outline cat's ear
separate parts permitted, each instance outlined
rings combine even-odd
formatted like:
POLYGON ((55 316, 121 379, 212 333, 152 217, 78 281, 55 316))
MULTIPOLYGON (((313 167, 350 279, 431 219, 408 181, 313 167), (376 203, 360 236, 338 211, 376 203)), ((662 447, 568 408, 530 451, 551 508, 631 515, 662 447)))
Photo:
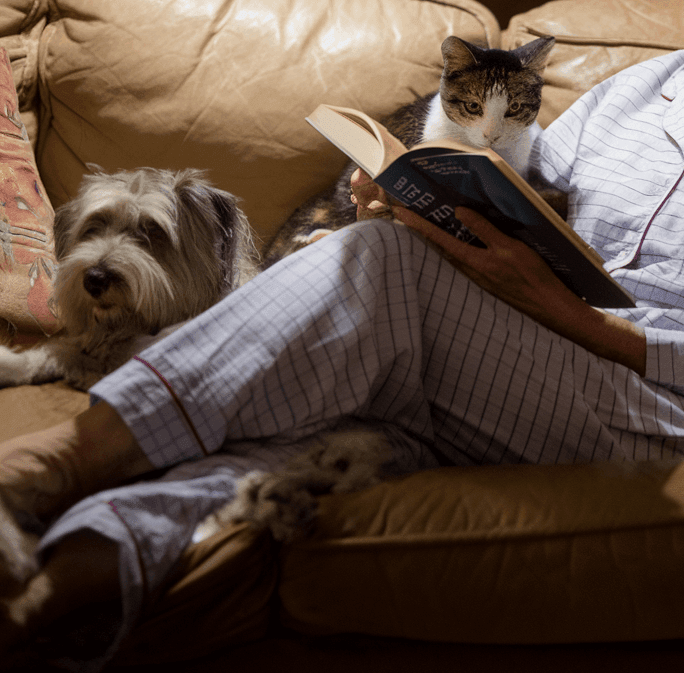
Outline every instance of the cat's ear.
POLYGON ((546 65, 549 54, 555 43, 555 38, 551 36, 548 36, 539 38, 516 49, 510 52, 518 57, 523 67, 534 71, 541 72, 546 65))
POLYGON ((441 48, 446 73, 451 73, 461 71, 478 63, 477 54, 478 48, 463 40, 454 36, 450 36, 443 41, 441 48))

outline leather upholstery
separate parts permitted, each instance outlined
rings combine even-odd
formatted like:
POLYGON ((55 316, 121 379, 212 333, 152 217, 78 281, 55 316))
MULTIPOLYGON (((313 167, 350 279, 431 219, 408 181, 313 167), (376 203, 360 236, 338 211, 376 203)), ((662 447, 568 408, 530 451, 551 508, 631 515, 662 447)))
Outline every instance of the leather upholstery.
POLYGON ((279 589, 285 624, 309 634, 352 632, 446 642, 489 643, 565 643, 684 638, 684 602, 671 599, 684 593, 684 465, 666 461, 640 464, 591 464, 567 466, 539 466, 448 468, 414 474, 396 483, 385 483, 371 490, 323 500, 321 525, 314 539, 284 549, 279 589))
MULTIPOLYGON (((0 36, 22 25, 38 27, 21 38, 26 60, 32 61, 39 43, 40 126, 36 159, 53 205, 58 206, 74 194, 89 161, 110 169, 144 166, 205 168, 216 185, 240 196, 253 227, 265 241, 302 200, 328 183, 344 164, 343 156, 306 124, 303 118, 322 101, 361 107, 374 115, 383 115, 415 96, 436 88, 441 69, 440 45, 443 37, 454 32, 472 41, 499 46, 499 26, 489 11, 472 0, 398 3, 394 0, 283 0, 257 3, 247 0, 141 2, 137 0, 57 0, 49 4, 12 1, 21 11, 6 8, 0 16, 0 36)), ((21 72, 19 86, 32 86, 33 73, 21 72)))
POLYGON ((556 43, 545 71, 545 86, 539 120, 542 126, 546 126, 585 92, 603 80, 634 64, 684 47, 684 11, 680 0, 660 0, 656 3, 648 0, 560 0, 548 3, 512 19, 502 39, 503 48, 515 48, 540 35, 549 34, 556 36, 556 43))
MULTIPOLYGON (((0 4, 0 44, 10 52, 23 117, 36 148, 41 176, 55 207, 73 195, 88 161, 109 169, 141 166, 206 168, 217 185, 239 195, 258 234, 266 240, 294 207, 331 180, 345 159, 302 120, 320 102, 351 105, 378 116, 437 86, 441 65, 439 44, 450 32, 476 42, 514 47, 541 33, 558 37, 547 73, 541 122, 547 124, 594 83, 633 63, 684 45, 684 17, 679 0, 556 0, 514 18, 502 37, 491 11, 472 0, 160 0, 7 0, 0 4)), ((248 553, 254 540, 243 530, 229 530, 189 550, 180 567, 185 574, 161 598, 133 638, 122 660, 143 665, 191 657, 266 631, 270 613, 263 601, 281 602, 284 623, 310 634, 356 630, 372 634, 466 642, 538 643, 684 637, 681 591, 684 542, 684 480, 679 465, 657 463, 614 466, 484 468, 480 470, 439 469, 352 495, 324 498, 319 537, 285 549, 279 559, 268 545, 253 557, 248 553), (231 609, 188 630, 187 615, 203 613, 197 597, 232 586, 227 573, 236 571, 251 587, 231 609), (237 622, 246 613, 251 618, 243 632, 237 622), (275 596, 273 571, 282 571, 275 596)), ((63 388, 0 390, 0 408, 17 415, 11 434, 42 424, 46 406, 66 417, 87 401, 83 395, 61 397, 63 388)))

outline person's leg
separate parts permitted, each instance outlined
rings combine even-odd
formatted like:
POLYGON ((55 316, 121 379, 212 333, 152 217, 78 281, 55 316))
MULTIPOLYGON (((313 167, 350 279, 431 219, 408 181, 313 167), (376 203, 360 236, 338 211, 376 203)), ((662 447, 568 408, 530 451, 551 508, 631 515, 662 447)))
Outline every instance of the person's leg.
MULTIPOLYGON (((102 381, 94 391, 118 411, 151 464, 160 466, 222 450, 230 452, 235 442, 276 436, 292 440, 349 416, 383 421, 409 441, 396 441, 396 460, 406 469, 436 464, 430 446, 451 463, 518 461, 554 462, 625 456, 624 446, 637 447, 631 458, 652 456, 651 448, 682 451, 681 401, 614 365, 586 353, 513 310, 464 278, 418 236, 404 227, 378 220, 335 233, 272 267, 213 308, 102 381), (672 420, 666 425, 657 419, 665 414, 672 420), (632 404, 638 392, 640 409, 632 404)), ((96 484, 99 477, 85 462, 76 484, 96 484)))
MULTIPOLYGON (((97 603, 101 610, 108 608, 117 620, 121 600, 118 576, 117 547, 113 542, 87 530, 83 530, 64 539, 47 557, 40 573, 31 578, 26 585, 16 588, 0 605, 0 670, 19 670, 27 654, 24 648, 30 644, 35 650, 33 639, 56 629, 58 633, 66 633, 69 629, 69 621, 83 608, 97 603)), ((91 611, 88 618, 94 617, 91 611)))
MULTIPOLYGON (((150 464, 159 467, 209 454, 238 441, 278 436, 297 439, 348 416, 381 420, 417 441, 398 448, 397 460, 409 468, 435 463, 426 447, 435 444, 447 462, 499 462, 503 460, 562 461, 608 457, 631 440, 630 433, 641 433, 638 443, 679 451, 682 431, 681 399, 615 365, 589 354, 497 300, 463 277, 419 236, 402 226, 376 219, 330 235, 267 270, 208 311, 104 379, 92 390, 113 407, 124 422, 123 431, 91 430, 92 451, 81 452, 90 459, 74 460, 71 438, 64 453, 52 446, 49 459, 34 461, 46 476, 65 464, 75 474, 59 483, 60 498, 77 496, 120 480, 150 464), (111 451, 112 438, 118 436, 126 444, 142 448, 131 468, 128 452, 111 451)), ((9 464, 0 470, 0 485, 5 498, 43 507, 31 494, 34 467, 24 471, 9 464)), ((629 457, 649 456, 641 449, 629 457)), ((48 482, 37 490, 54 490, 48 482)))
POLYGON ((116 411, 103 402, 93 406, 78 416, 51 428, 12 439, 0 445, 0 493, 7 505, 16 511, 23 511, 39 517, 50 516, 65 510, 83 497, 148 471, 153 468, 140 449, 134 437, 116 411))
POLYGON ((153 601, 168 580, 183 552, 190 543, 196 526, 210 513, 223 505, 232 498, 238 480, 252 470, 272 471, 282 468, 299 450, 296 445, 264 446, 254 442, 241 456, 221 454, 172 468, 164 476, 101 492, 77 503, 54 522, 40 541, 41 568, 39 572, 23 585, 0 586, 0 655, 0 669, 12 652, 21 652, 23 645, 38 637, 41 641, 40 655, 53 656, 61 651, 76 661, 93 666, 107 661, 138 620, 142 609, 153 601), (90 646, 73 648, 73 633, 90 646))
POLYGON ((386 223, 380 230, 373 224, 331 236, 322 248, 313 247, 269 270, 96 386, 95 392, 116 402, 114 406, 98 403, 78 418, 47 431, 13 440, 0 447, 0 497, 12 510, 47 520, 87 494, 117 484, 152 467, 163 467, 190 458, 217 451, 225 442, 265 438, 280 434, 291 439, 314 432, 347 415, 385 419, 382 410, 373 407, 388 394, 397 409, 385 418, 398 428, 397 459, 408 468, 436 464, 420 440, 430 414, 420 392, 420 360, 412 354, 420 345, 420 320, 413 287, 424 257, 425 245, 412 233, 386 223))

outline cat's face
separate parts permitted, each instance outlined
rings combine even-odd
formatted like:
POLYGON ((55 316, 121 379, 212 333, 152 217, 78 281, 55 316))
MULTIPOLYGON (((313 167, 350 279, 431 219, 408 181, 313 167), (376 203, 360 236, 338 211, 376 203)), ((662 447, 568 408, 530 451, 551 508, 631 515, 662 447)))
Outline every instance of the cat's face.
POLYGON ((511 51, 479 48, 453 36, 446 39, 442 46, 444 65, 440 88, 440 95, 444 112, 450 120, 460 127, 459 134, 463 142, 474 147, 505 145, 515 141, 525 129, 533 123, 537 116, 541 102, 542 79, 541 75, 554 42, 554 37, 540 38, 528 44, 511 51))

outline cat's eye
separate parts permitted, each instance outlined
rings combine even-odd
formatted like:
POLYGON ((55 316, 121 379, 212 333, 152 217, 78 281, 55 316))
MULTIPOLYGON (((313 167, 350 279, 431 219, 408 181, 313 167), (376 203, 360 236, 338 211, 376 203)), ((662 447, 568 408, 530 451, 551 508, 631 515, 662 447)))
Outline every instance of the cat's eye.
POLYGON ((464 103, 464 107, 466 111, 470 114, 480 114, 482 110, 480 103, 473 101, 469 101, 464 103))
POLYGON ((513 101, 509 106, 508 110, 508 114, 510 115, 514 115, 518 113, 522 110, 522 106, 520 102, 518 101, 513 101))

